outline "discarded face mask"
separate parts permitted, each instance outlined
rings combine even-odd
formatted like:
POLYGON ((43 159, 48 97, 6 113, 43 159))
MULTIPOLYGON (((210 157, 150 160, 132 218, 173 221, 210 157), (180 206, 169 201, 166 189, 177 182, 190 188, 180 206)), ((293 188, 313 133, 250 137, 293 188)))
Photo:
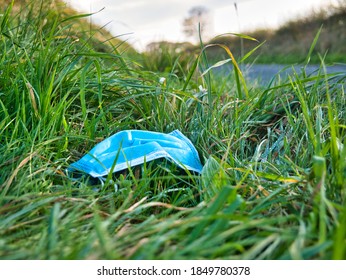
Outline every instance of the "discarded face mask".
POLYGON ((168 134, 147 131, 135 130, 126 130, 117 133, 99 143, 88 153, 76 162, 71 164, 67 169, 68 173, 80 172, 88 174, 95 178, 103 177, 107 175, 111 172, 116 172, 160 158, 166 158, 182 168, 201 173, 202 167, 197 151, 189 139, 184 136, 178 129, 168 134))

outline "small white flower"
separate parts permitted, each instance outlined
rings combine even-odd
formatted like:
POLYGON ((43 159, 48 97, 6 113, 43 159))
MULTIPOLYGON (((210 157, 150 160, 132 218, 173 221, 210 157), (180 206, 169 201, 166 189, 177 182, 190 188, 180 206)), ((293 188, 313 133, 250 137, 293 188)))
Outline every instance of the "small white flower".
POLYGON ((164 84, 166 80, 166 78, 164 77, 160 77, 159 82, 160 84, 164 84))
POLYGON ((199 88, 200 92, 204 93, 208 92, 206 91, 208 90, 201 85, 199 85, 199 88))

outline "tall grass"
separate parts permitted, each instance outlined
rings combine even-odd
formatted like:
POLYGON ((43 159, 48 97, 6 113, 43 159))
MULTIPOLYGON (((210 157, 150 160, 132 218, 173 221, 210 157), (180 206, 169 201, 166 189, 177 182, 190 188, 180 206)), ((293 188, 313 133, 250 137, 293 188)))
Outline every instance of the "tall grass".
MULTIPOLYGON (((5 259, 274 259, 345 259, 345 181, 346 173, 344 73, 330 75, 326 74, 322 57, 320 71, 312 76, 294 74, 286 81, 275 81, 263 89, 245 85, 240 68, 222 77, 210 68, 208 80, 201 74, 211 66, 202 65, 200 59, 193 58, 188 69, 182 67, 175 73, 180 61, 176 59, 168 73, 145 71, 116 50, 105 53, 96 51, 87 36, 76 37, 73 27, 74 19, 62 18, 52 10, 38 9, 34 6, 25 7, 18 15, 11 14, 11 4, 0 18, 0 62, 0 258, 5 259), (67 177, 65 171, 68 165, 78 159, 102 139, 124 129, 144 129, 163 132, 179 129, 192 140, 200 154, 204 167, 201 175, 187 173, 165 161, 156 161, 116 174, 103 186, 87 178, 76 182, 67 177), (166 79, 165 84, 158 81, 163 75, 166 79)), ((229 55, 233 50, 223 48, 229 55)))

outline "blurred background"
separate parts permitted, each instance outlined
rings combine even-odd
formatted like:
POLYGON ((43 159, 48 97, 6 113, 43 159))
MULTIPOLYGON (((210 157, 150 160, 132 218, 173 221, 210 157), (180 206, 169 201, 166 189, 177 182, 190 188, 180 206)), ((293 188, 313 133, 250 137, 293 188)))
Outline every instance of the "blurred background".
MULTIPOLYGON (((326 63, 346 63, 346 0, 284 0, 280 1, 272 0, 169 0, 165 1, 153 0, 133 0, 129 1, 111 0, 66 0, 68 5, 79 12, 93 13, 88 19, 90 25, 102 26, 103 30, 109 32, 119 40, 127 42, 134 51, 147 54, 154 63, 143 62, 145 67, 155 71, 166 71, 167 66, 179 56, 180 63, 184 65, 185 57, 189 57, 200 50, 200 34, 204 45, 216 43, 227 45, 238 60, 247 53, 263 43, 247 60, 248 63, 265 64, 292 64, 304 62, 314 39, 322 26, 319 38, 310 62, 319 65, 322 55, 326 63), (258 41, 250 40, 229 33, 243 34, 251 36, 258 41), (155 64, 154 68, 149 65, 155 64)), ((221 48, 211 48, 207 50, 211 63, 228 57, 221 48)))
POLYGON ((113 34, 127 40, 138 50, 142 51, 152 42, 162 41, 177 42, 190 42, 194 43, 197 37, 193 32, 189 33, 186 25, 191 24, 196 31, 199 20, 204 27, 202 39, 207 40, 217 35, 230 32, 237 33, 247 33, 265 29, 276 29, 295 19, 304 17, 308 14, 315 15, 339 5, 346 1, 334 0, 284 0, 280 1, 272 0, 192 0, 188 1, 180 0, 169 0, 165 1, 153 0, 132 0, 128 1, 112 0, 66 0, 66 2, 79 11, 95 13, 89 18, 95 23, 106 27, 113 34))

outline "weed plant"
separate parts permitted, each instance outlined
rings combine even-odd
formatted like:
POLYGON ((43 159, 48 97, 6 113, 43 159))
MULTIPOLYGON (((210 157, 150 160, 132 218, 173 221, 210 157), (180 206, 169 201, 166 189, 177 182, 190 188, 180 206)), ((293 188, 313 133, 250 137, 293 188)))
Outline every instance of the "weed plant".
MULTIPOLYGON (((201 54, 192 60, 188 69, 181 67, 178 74, 173 74, 178 63, 173 64, 169 72, 163 73, 142 70, 137 63, 119 54, 116 48, 109 52, 97 52, 87 37, 76 37, 74 30, 75 17, 67 18, 42 8, 32 17, 33 5, 15 15, 10 14, 13 3, 0 15, 0 259, 346 259, 346 206, 345 202, 346 172, 345 73, 325 74, 324 59, 320 58, 321 69, 314 75, 294 74, 284 81, 276 77, 264 87, 256 87, 246 83, 229 48, 222 45, 217 46, 227 54, 234 66, 228 75, 215 74, 205 55, 206 46, 202 46, 201 54), (78 159, 104 138, 124 129, 141 129, 163 132, 179 129, 193 142, 200 154, 204 167, 201 175, 186 172, 164 161, 156 161, 116 174, 102 186, 87 178, 76 181, 68 177, 65 171, 69 164, 78 159), (164 83, 159 82, 163 75, 166 79, 164 83)), ((317 37, 307 55, 307 63, 316 43, 317 37)))

